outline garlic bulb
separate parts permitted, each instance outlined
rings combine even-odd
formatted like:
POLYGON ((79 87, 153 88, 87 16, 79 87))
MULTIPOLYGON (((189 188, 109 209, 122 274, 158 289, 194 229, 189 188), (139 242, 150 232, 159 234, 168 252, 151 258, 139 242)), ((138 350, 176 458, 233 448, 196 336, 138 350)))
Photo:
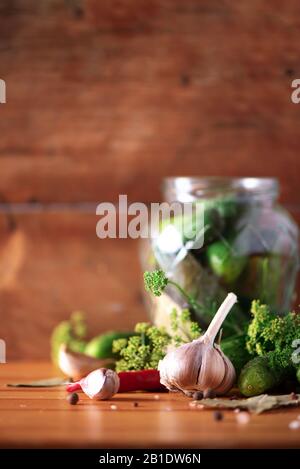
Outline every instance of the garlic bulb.
POLYGON ((160 380, 162 384, 172 391, 181 391, 187 394, 192 392, 212 390, 218 395, 225 394, 233 385, 235 381, 235 371, 231 362, 223 353, 218 345, 214 344, 215 338, 222 324, 233 305, 237 302, 237 296, 230 292, 218 310, 204 335, 190 343, 185 344, 171 351, 159 362, 160 380))
POLYGON ((59 351, 58 360, 58 365, 61 371, 66 375, 74 380, 78 380, 97 368, 102 368, 111 365, 113 360, 111 359, 97 359, 86 355, 82 353, 74 352, 70 351, 65 344, 61 344, 59 351))

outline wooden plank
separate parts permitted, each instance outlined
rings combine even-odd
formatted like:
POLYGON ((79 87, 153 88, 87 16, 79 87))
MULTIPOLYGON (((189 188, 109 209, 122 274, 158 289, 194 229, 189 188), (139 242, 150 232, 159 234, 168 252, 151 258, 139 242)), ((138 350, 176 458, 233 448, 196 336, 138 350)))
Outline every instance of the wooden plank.
POLYGON ((291 203, 299 203, 298 175, 300 167, 298 138, 299 118, 298 107, 290 102, 290 81, 299 75, 299 2, 288 0, 283 7, 277 0, 266 2, 259 0, 241 3, 189 0, 140 1, 136 0, 69 2, 46 0, 42 2, 15 0, 2 2, 0 21, 0 74, 7 82, 7 104, 0 106, 0 197, 10 201, 42 200, 47 201, 116 200, 118 193, 127 193, 131 199, 150 201, 160 199, 159 187, 162 177, 170 175, 198 175, 221 174, 229 176, 255 175, 280 177, 283 185, 283 199, 291 203))
POLYGON ((251 416, 249 424, 239 425, 233 412, 224 412, 224 419, 220 422, 214 421, 212 410, 194 410, 189 405, 190 399, 180 395, 165 393, 159 394, 158 400, 153 393, 136 393, 116 395, 111 401, 95 402, 80 394, 80 403, 71 407, 65 400, 66 395, 64 389, 14 389, 5 387, 6 382, 35 379, 55 375, 55 370, 46 363, 25 362, 0 365, 0 441, 0 447, 69 448, 87 447, 94 448, 132 447, 153 448, 291 448, 300 447, 300 432, 289 430, 288 425, 299 413, 298 409, 280 410, 257 416, 251 416), (117 406, 116 411, 109 408, 112 403, 117 406), (132 406, 134 402, 138 403, 137 407, 132 406))
POLYGON ((12 232, 1 232, 0 245, 0 286, 1 326, 0 337, 7 342, 7 359, 31 357, 38 359, 49 357, 50 347, 50 335, 53 328, 60 320, 67 319, 72 311, 79 310, 85 311, 91 336, 110 329, 130 330, 136 322, 148 319, 141 297, 142 279, 138 261, 138 243, 129 239, 120 240, 116 239, 101 240, 96 237, 95 229, 97 220, 95 215, 64 213, 58 214, 23 216, 16 217, 17 229, 12 232))

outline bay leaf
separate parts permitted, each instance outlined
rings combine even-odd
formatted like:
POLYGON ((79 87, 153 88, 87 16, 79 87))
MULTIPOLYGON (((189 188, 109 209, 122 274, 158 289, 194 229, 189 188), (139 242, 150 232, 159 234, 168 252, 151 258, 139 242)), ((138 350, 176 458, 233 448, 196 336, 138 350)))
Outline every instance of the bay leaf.
POLYGON ((200 401, 195 401, 195 407, 202 406, 202 405, 209 408, 216 408, 231 409, 233 410, 238 408, 247 410, 252 413, 259 414, 266 411, 281 407, 292 406, 300 406, 300 394, 290 395, 292 394, 284 395, 273 395, 264 394, 249 398, 235 399, 231 400, 222 398, 204 399, 200 401))
POLYGON ((48 387, 52 387, 65 385, 69 383, 69 381, 64 378, 56 377, 54 378, 53 378, 38 380, 25 383, 10 383, 6 385, 9 387, 24 387, 33 388, 48 387))

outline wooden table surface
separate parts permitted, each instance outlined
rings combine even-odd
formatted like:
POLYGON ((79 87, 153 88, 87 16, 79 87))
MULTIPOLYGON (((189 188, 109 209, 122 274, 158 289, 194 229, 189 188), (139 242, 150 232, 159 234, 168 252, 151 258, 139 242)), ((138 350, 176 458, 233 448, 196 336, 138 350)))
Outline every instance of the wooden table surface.
POLYGON ((277 410, 261 415, 252 415, 248 424, 237 423, 236 414, 226 410, 223 421, 214 421, 212 410, 204 410, 194 409, 189 406, 190 399, 180 395, 164 393, 159 394, 143 393, 119 394, 110 401, 95 402, 80 393, 80 402, 75 406, 71 406, 66 400, 66 393, 63 387, 51 388, 10 388, 5 385, 12 382, 21 382, 57 376, 57 371, 48 363, 35 363, 20 362, 0 365, 0 447, 19 447, 38 448, 55 447, 70 448, 79 447, 102 448, 124 447, 139 448, 171 447, 188 448, 290 448, 300 447, 300 430, 290 430, 288 424, 300 414, 300 409, 277 410), (112 404, 116 406, 115 410, 110 409, 112 404), (133 406, 136 401, 138 406, 133 406))

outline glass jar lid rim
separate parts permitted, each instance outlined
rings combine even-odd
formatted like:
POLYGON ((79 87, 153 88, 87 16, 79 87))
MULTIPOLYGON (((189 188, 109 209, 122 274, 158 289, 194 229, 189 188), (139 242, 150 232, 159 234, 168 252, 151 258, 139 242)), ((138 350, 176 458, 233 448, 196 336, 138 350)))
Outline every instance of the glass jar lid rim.
POLYGON ((279 187, 279 183, 276 178, 258 177, 226 177, 211 176, 207 177, 168 177, 164 179, 163 188, 166 198, 170 199, 171 198, 179 200, 182 196, 186 195, 195 199, 202 196, 211 196, 217 193, 228 193, 233 192, 242 195, 255 196, 264 195, 274 197, 278 196, 279 187))

